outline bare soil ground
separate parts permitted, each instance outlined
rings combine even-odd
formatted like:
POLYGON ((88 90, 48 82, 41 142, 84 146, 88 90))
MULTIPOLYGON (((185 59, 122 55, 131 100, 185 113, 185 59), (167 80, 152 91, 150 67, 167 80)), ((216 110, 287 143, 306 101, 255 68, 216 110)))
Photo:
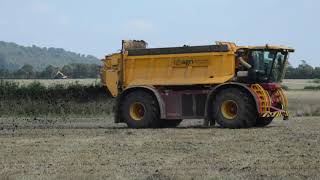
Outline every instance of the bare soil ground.
POLYGON ((214 128, 201 128, 201 120, 187 121, 183 122, 179 128, 171 129, 138 130, 128 129, 123 125, 113 125, 111 118, 107 118, 57 119, 28 119, 6 118, 0 119, 0 179, 308 179, 317 179, 320 175, 320 119, 316 117, 297 117, 287 121, 276 120, 269 127, 237 130, 214 128))
POLYGON ((314 83, 313 80, 314 79, 284 79, 282 84, 287 86, 290 90, 303 90, 305 86, 316 86, 320 85, 318 83, 314 83))
POLYGON ((287 91, 284 93, 288 96, 289 104, 289 110, 292 116, 319 116, 320 114, 320 103, 319 105, 320 99, 320 91, 287 91))

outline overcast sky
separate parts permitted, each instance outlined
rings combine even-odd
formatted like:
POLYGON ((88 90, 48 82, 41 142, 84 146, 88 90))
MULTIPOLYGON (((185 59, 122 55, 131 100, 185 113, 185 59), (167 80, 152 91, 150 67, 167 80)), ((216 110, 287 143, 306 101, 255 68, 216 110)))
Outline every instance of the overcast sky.
POLYGON ((320 66, 319 54, 320 34, 320 0, 243 0, 239 1, 233 0, 115 0, 6 0, 0 0, 0 41, 7 41, 29 46, 34 44, 43 47, 58 47, 84 54, 90 54, 100 58, 107 54, 120 49, 122 39, 145 39, 151 47, 191 45, 202 45, 211 44, 218 40, 235 42, 240 45, 252 45, 277 44, 293 47, 297 50, 291 57, 291 63, 296 66, 303 59, 315 66, 320 66))

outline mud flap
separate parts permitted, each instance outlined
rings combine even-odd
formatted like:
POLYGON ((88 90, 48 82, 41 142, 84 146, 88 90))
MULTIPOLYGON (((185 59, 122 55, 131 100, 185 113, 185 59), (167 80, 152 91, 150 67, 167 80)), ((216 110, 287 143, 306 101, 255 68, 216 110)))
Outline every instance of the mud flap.
POLYGON ((114 106, 113 104, 114 119, 114 123, 120 123, 122 122, 119 115, 119 108, 120 102, 120 98, 121 97, 117 96, 115 102, 114 106))

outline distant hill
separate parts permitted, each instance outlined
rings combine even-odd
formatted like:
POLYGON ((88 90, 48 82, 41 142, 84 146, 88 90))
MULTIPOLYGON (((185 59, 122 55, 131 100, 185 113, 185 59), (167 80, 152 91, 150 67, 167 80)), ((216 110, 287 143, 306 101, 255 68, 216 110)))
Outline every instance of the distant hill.
POLYGON ((25 64, 29 64, 33 66, 37 70, 43 70, 46 66, 51 65, 59 67, 62 67, 63 65, 76 63, 93 64, 100 64, 100 60, 93 56, 89 55, 84 55, 68 51, 61 48, 49 48, 43 47, 45 48, 38 47, 34 45, 30 47, 21 46, 14 43, 11 43, 0 41, 0 69, 8 69, 13 70, 21 68, 25 64))

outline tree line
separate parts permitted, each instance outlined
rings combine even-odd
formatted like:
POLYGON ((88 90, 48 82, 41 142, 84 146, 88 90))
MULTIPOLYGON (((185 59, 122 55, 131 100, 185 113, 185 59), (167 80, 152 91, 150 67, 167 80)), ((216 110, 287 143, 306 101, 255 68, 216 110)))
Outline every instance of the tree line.
POLYGON ((320 67, 313 67, 310 65, 304 60, 302 60, 302 63, 297 67, 291 67, 293 66, 289 65, 286 71, 285 79, 320 79, 320 67))
POLYGON ((23 65, 28 64, 32 65, 34 70, 41 71, 49 65, 60 67, 64 65, 76 63, 83 64, 99 64, 100 60, 95 57, 91 55, 87 55, 76 53, 59 48, 55 48, 39 47, 34 45, 29 47, 23 46, 18 45, 18 44, 0 41, 0 69, 5 69, 16 70, 22 67, 23 65))
MULTIPOLYGON (((51 79, 57 77, 57 72, 60 71, 65 75, 71 78, 95 78, 99 77, 100 66, 96 64, 88 64, 75 63, 71 64, 65 65, 61 67, 58 67, 51 65, 46 66, 43 70, 39 71, 35 70, 35 69, 32 65, 28 64, 23 65, 20 69, 15 70, 5 69, 0 69, 0 78, 5 79, 51 79)), ((305 62, 307 61, 303 61, 298 67, 294 67, 290 65, 288 65, 285 78, 288 79, 320 79, 320 67, 313 67, 305 62)))
POLYGON ((4 69, 0 69, 0 78, 3 79, 49 79, 58 78, 60 77, 56 74, 60 71, 61 72, 69 78, 95 78, 99 77, 100 66, 96 64, 83 64, 73 63, 75 64, 70 64, 62 66, 63 67, 58 67, 51 65, 46 66, 43 70, 37 71, 32 65, 28 64, 23 65, 22 67, 16 70, 4 69))

